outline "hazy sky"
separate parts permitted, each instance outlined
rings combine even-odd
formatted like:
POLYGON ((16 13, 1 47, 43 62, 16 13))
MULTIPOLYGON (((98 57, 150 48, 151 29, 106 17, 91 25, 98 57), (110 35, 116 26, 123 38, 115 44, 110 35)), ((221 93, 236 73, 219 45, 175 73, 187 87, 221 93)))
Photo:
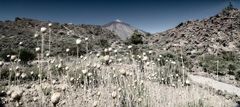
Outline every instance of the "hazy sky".
MULTIPOLYGON (((15 17, 24 17, 57 22, 63 23, 86 24, 93 24, 102 25, 114 20, 119 19, 134 26, 144 30, 152 33, 157 32, 163 31, 174 27, 180 23, 187 20, 200 19, 206 18, 214 15, 221 11, 225 7, 229 4, 229 0, 81 0, 19 0, 0 0, 0 20, 14 20, 15 17)), ((233 5, 238 8, 240 8, 240 0, 233 0, 233 5)))

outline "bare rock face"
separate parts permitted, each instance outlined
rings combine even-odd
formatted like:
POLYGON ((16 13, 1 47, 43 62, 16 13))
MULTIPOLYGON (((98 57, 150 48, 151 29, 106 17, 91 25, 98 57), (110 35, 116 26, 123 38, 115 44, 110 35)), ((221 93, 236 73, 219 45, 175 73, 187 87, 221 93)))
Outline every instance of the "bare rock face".
POLYGON ((188 21, 184 23, 179 24, 178 26, 172 29, 160 33, 154 34, 157 36, 150 37, 150 38, 149 42, 154 44, 158 46, 160 49, 164 49, 172 51, 176 51, 178 49, 182 48, 184 53, 187 53, 188 56, 195 59, 197 53, 197 56, 201 56, 203 54, 213 54, 220 53, 226 51, 231 51, 233 52, 240 51, 240 10, 233 8, 227 8, 223 10, 223 11, 216 15, 212 17, 201 20, 188 21))
POLYGON ((148 33, 146 32, 141 30, 126 23, 121 21, 121 20, 118 19, 114 21, 107 24, 103 25, 103 28, 105 28, 113 32, 117 35, 123 40, 125 40, 131 36, 134 32, 136 30, 141 33, 145 35, 146 34, 148 33))

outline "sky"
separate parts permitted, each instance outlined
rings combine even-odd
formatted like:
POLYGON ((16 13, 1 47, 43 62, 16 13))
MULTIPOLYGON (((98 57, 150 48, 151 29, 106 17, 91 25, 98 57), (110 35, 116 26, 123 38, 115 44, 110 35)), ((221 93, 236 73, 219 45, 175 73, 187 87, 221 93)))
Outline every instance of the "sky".
MULTIPOLYGON (((229 4, 229 0, 0 0, 0 21, 13 20, 17 17, 31 18, 46 21, 50 21, 63 23, 84 24, 103 25, 112 21, 119 19, 131 25, 151 33, 160 32, 172 28, 176 26, 180 23, 189 20, 193 20, 207 18, 215 15, 221 11, 225 7, 229 4)), ((240 0, 232 0, 232 4, 237 8, 240 8, 240 0)))

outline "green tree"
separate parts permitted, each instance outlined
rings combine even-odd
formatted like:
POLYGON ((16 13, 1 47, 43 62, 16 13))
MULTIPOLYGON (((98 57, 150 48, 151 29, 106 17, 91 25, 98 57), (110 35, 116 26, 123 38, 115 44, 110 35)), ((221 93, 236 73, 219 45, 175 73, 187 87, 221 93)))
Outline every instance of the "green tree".
POLYGON ((130 43, 133 44, 137 45, 138 44, 143 44, 143 42, 142 38, 143 34, 139 33, 136 29, 132 35, 131 35, 130 39, 130 43))
POLYGON ((29 61, 34 60, 34 59, 36 56, 33 52, 28 49, 24 49, 26 48, 20 50, 20 54, 19 59, 21 59, 22 63, 25 64, 29 61))

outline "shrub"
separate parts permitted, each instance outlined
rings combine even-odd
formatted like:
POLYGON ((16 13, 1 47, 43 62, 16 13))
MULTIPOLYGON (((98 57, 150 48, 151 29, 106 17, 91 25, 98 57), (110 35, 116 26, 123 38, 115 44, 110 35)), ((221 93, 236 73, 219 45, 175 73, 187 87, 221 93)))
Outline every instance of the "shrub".
POLYGON ((235 72, 235 76, 236 80, 240 80, 240 70, 238 70, 235 72))
POLYGON ((15 71, 14 73, 12 69, 11 71, 8 67, 4 67, 0 69, 0 79, 2 80, 6 79, 10 79, 9 78, 11 72, 11 77, 10 77, 12 81, 14 79, 15 71))
POLYGON ((18 57, 22 60, 20 61, 25 64, 29 61, 34 60, 34 59, 36 56, 34 53, 27 49, 21 49, 20 52, 20 56, 18 57))
POLYGON ((236 75, 236 74, 240 68, 239 63, 240 65, 240 63, 238 59, 238 55, 232 52, 223 52, 217 56, 215 55, 206 55, 204 59, 203 57, 200 61, 200 65, 205 71, 205 72, 218 74, 219 75, 223 75, 227 74, 232 75, 236 75))
POLYGON ((110 45, 106 39, 100 39, 99 41, 100 47, 106 48, 110 46, 110 45))
POLYGON ((135 45, 139 44, 143 44, 142 36, 144 36, 136 30, 135 30, 131 37, 130 37, 129 41, 131 44, 135 44, 135 45))

